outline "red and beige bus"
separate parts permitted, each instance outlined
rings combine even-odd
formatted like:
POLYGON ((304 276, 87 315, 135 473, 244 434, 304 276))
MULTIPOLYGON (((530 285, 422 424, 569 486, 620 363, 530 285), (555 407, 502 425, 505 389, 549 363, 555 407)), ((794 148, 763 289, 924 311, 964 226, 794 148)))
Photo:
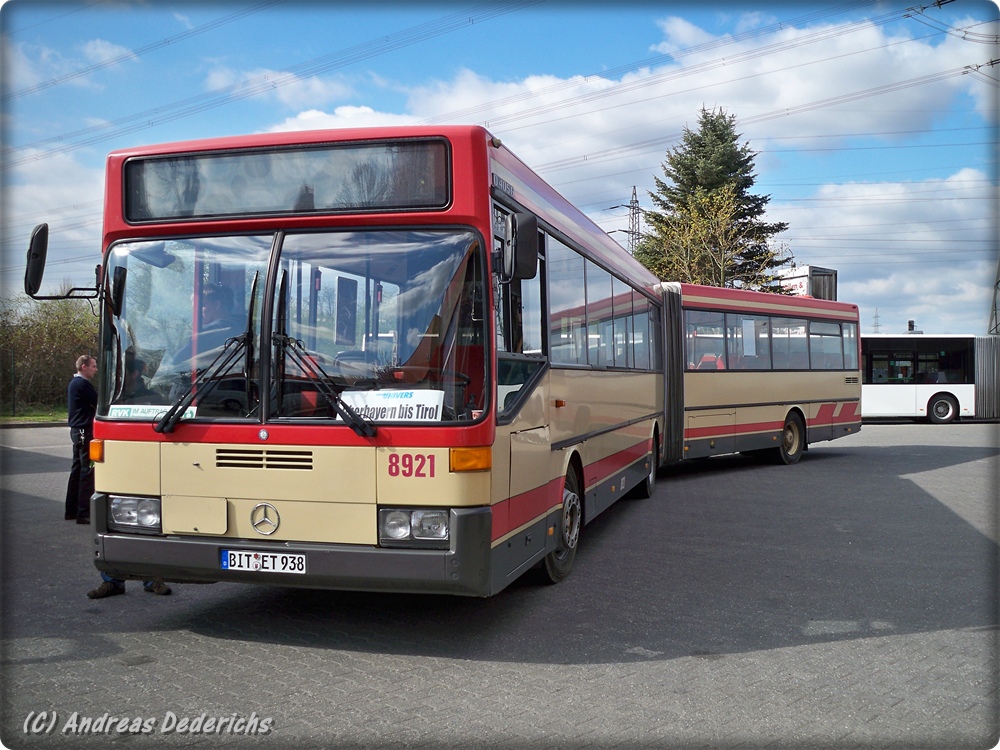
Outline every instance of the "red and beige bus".
POLYGON ((667 394, 668 403, 684 404, 667 416, 674 421, 673 433, 683 433, 682 458, 701 458, 722 453, 760 453, 787 464, 797 462, 809 443, 836 439, 858 431, 861 425, 859 351, 859 311, 855 305, 800 296, 775 295, 749 291, 669 283, 664 285, 670 339, 679 343, 673 355, 684 375, 672 380, 679 392, 667 394))
MULTIPOLYGON (((554 583, 570 574, 583 526, 626 494, 650 495, 660 464, 687 455, 780 446, 791 461, 808 440, 834 438, 852 426, 850 378, 857 379, 856 308, 661 283, 482 127, 459 126, 286 133, 216 139, 116 151, 108 157, 103 247, 100 399, 92 447, 97 489, 93 502, 96 566, 115 577, 191 582, 227 581, 326 588, 492 595, 530 569, 554 583), (715 337, 729 370, 711 373, 684 366, 684 325, 703 348, 715 337), (780 359, 785 349, 832 350, 835 338, 840 363, 795 365, 780 359), (765 360, 768 365, 750 373, 750 359, 765 360)), ((41 282, 47 227, 33 235, 24 287, 34 296, 41 282)))

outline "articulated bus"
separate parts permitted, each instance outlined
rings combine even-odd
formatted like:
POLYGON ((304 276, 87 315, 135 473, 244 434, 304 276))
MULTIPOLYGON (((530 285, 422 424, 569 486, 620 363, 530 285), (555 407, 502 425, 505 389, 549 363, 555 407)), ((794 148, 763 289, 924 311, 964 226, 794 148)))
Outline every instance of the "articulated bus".
MULTIPOLYGON (((808 441, 830 439, 857 427, 856 307, 661 282, 481 127, 453 126, 264 134, 121 150, 108 156, 102 269, 94 295, 101 298, 101 381, 92 448, 97 489, 92 505, 96 567, 114 577, 189 582, 224 581, 323 588, 492 596, 528 570, 554 584, 570 574, 583 526, 625 495, 649 496, 661 464, 720 452, 766 449, 785 462, 795 462, 808 441), (712 373, 699 367, 710 349, 723 358, 712 373)), ((32 237, 24 289, 37 297, 49 231, 42 224, 32 237)))
POLYGON ((992 336, 907 334, 903 335, 867 334, 862 336, 863 375, 862 398, 862 415, 866 418, 899 417, 926 419, 935 424, 949 423, 957 419, 995 419, 1000 417, 1000 394, 998 390, 998 372, 1000 368, 1000 337, 992 336))
POLYGON ((668 350, 680 365, 667 371, 681 376, 668 377, 668 404, 684 406, 668 411, 668 421, 684 420, 673 431, 683 435, 682 458, 701 458, 722 453, 762 453, 782 463, 796 463, 810 443, 843 437, 860 430, 859 311, 855 305, 834 301, 674 283, 664 284, 668 326, 668 350))

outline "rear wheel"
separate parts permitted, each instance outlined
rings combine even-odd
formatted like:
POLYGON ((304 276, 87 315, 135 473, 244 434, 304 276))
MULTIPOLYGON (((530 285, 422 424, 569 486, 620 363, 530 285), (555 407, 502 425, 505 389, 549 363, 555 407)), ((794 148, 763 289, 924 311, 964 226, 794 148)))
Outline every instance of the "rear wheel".
POLYGON ((796 412, 792 412, 786 418, 782 432, 781 442, 778 447, 773 449, 772 456, 776 463, 791 465, 797 463, 805 449, 806 439, 805 426, 801 416, 796 412))
POLYGON ((544 557, 542 569, 544 575, 543 580, 548 583, 559 583, 569 575, 575 558, 583 521, 581 492, 577 475, 574 469, 569 467, 565 480, 563 494, 563 502, 558 529, 558 537, 557 548, 544 557))
POLYGON ((956 418, 958 410, 958 406, 955 400, 951 396, 944 394, 938 394, 931 399, 928 405, 927 413, 931 422, 937 424, 944 424, 952 422, 956 418))

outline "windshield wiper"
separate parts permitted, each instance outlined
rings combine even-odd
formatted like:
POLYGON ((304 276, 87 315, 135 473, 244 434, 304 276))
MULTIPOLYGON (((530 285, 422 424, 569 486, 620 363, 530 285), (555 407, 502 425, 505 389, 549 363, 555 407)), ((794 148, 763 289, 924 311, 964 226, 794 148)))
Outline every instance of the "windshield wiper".
POLYGON ((276 331, 272 335, 273 343, 280 348, 276 360, 280 358, 280 366, 275 369, 278 376, 277 390, 280 399, 284 369, 284 356, 288 355, 301 370, 337 415, 359 436, 371 438, 377 436, 377 427, 359 414, 340 397, 346 386, 336 387, 332 386, 333 378, 310 356, 301 341, 290 336, 286 332, 285 298, 286 282, 286 275, 284 271, 279 288, 279 296, 276 331))
POLYGON ((244 377, 247 384, 248 406, 249 404, 250 378, 253 355, 253 327, 256 290, 259 274, 259 270, 254 276, 251 286, 251 293, 246 327, 242 333, 225 341, 223 349, 209 365, 199 373, 184 392, 152 427, 156 433, 168 433, 172 432, 188 407, 192 404, 195 398, 206 396, 221 380, 218 376, 226 371, 237 359, 241 353, 245 353, 244 364, 244 377), (209 384, 202 390, 198 389, 207 382, 209 384))

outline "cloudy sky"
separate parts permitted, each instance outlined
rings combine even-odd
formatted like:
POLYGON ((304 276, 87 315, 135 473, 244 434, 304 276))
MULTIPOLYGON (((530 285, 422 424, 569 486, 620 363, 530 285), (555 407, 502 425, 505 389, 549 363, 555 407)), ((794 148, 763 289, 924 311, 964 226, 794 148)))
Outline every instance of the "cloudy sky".
POLYGON ((771 196, 767 219, 791 225, 780 238, 799 264, 838 269, 840 299, 860 304, 864 331, 903 332, 911 319, 927 333, 986 333, 997 271, 997 95, 1000 84, 998 7, 987 0, 945 0, 943 5, 858 0, 767 4, 516 0, 479 5, 456 2, 393 3, 274 0, 220 2, 11 0, 2 6, 3 288, 9 294, 20 288, 28 237, 35 223, 48 221, 51 234, 46 286, 91 284, 99 260, 104 157, 113 148, 241 133, 394 124, 481 123, 624 245, 633 186, 644 208, 667 151, 677 145, 685 127, 695 127, 701 107, 735 114, 739 133, 757 154, 755 192, 771 196))

